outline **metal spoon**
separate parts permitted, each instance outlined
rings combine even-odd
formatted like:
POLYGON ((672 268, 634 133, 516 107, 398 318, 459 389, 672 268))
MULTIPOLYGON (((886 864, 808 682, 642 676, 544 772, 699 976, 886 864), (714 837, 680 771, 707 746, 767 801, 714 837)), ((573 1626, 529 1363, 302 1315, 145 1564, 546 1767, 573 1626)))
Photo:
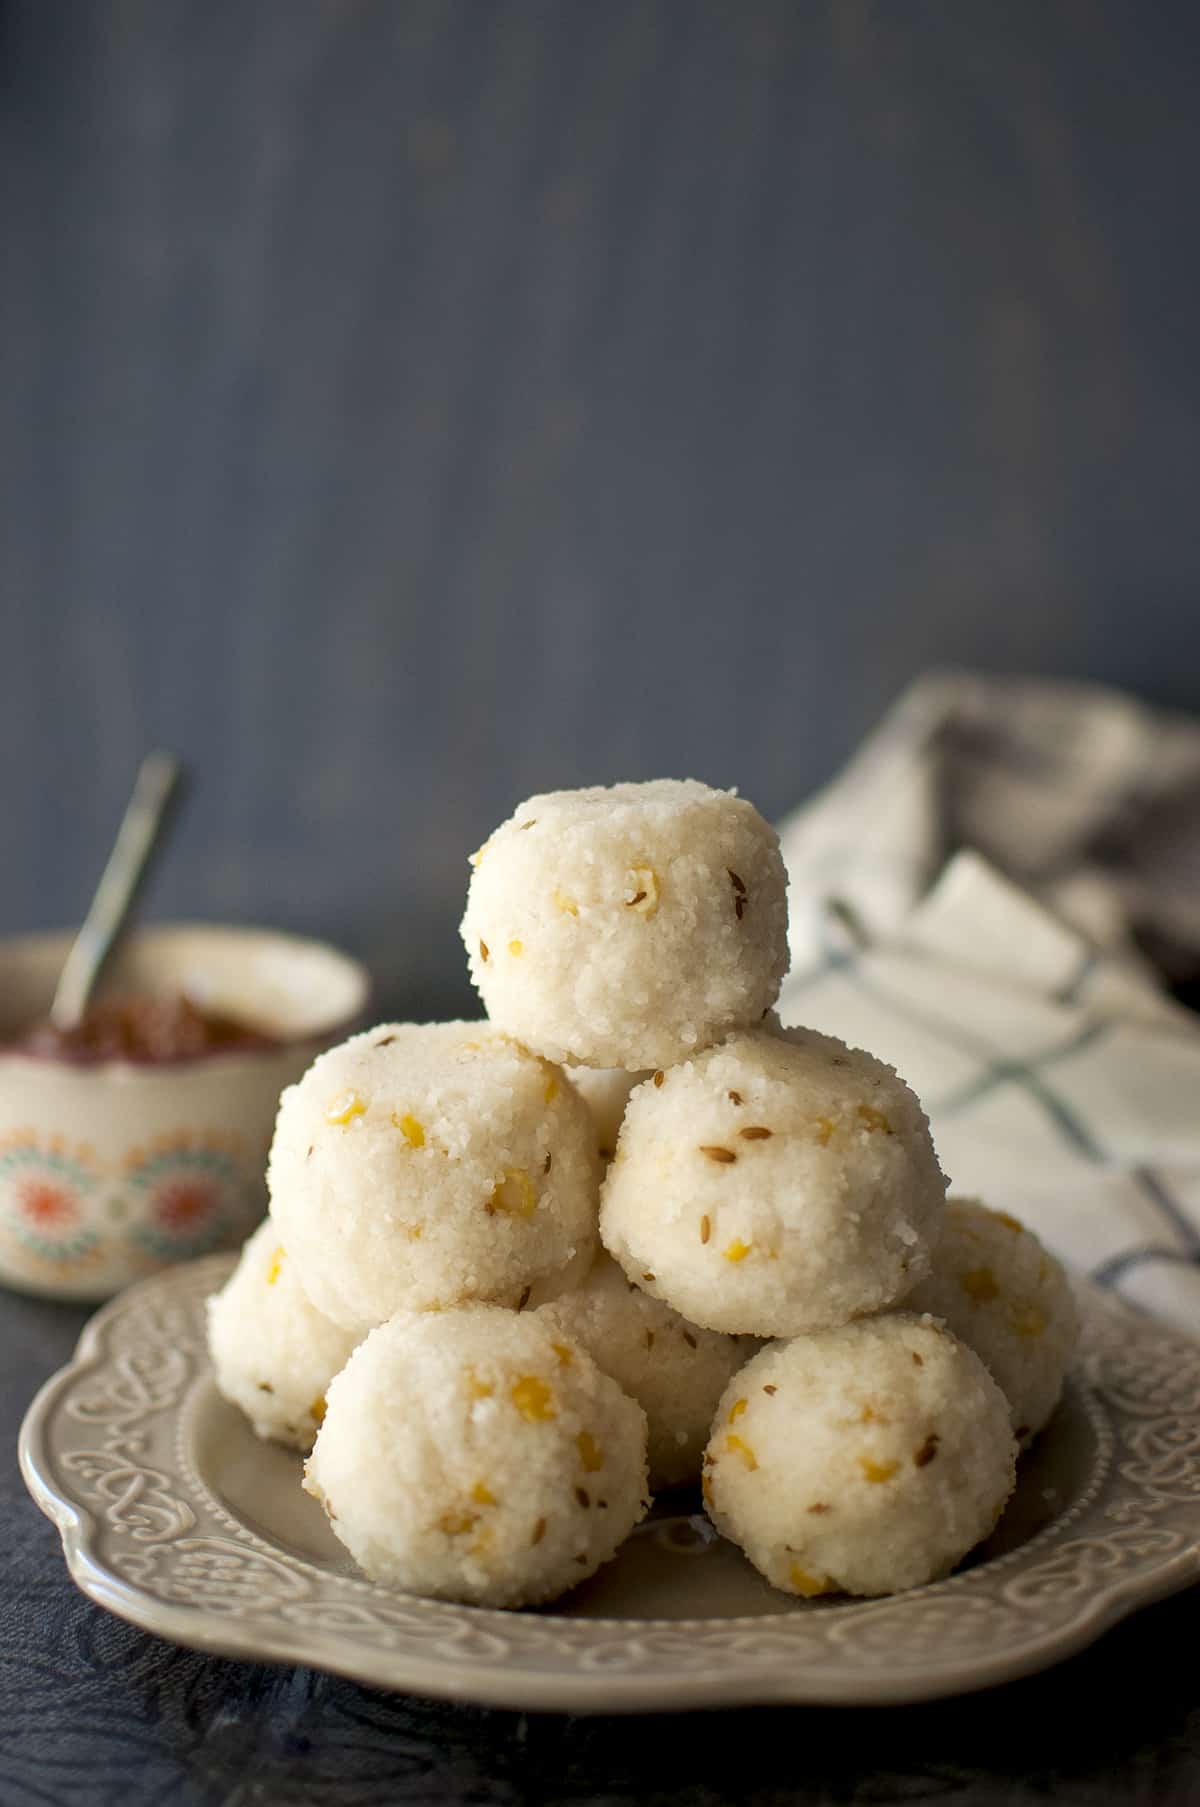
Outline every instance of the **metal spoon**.
POLYGON ((159 750, 144 758, 109 858, 84 921, 63 965, 50 1010, 50 1020, 57 1029, 70 1030, 79 1025, 103 970, 123 934, 154 857, 162 842, 172 803, 179 794, 184 775, 181 763, 171 754, 159 750))

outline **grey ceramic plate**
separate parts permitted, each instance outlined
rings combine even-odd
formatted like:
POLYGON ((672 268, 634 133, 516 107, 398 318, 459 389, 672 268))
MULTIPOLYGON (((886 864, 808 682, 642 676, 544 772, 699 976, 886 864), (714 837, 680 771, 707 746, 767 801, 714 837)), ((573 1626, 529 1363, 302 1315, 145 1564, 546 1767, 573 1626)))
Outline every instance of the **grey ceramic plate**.
POLYGON ((315 1504, 299 1488, 299 1457, 258 1441, 213 1387, 204 1343, 203 1300, 227 1275, 232 1257, 213 1257, 176 1269, 130 1289, 91 1320, 73 1362, 44 1386, 28 1412, 19 1444, 23 1472, 34 1498, 59 1528, 72 1577, 95 1601, 149 1631, 181 1644, 238 1657, 312 1664, 385 1688, 522 1709, 630 1711, 760 1702, 875 1703, 926 1699, 989 1685, 1043 1667, 1083 1646, 1127 1613, 1200 1577, 1200 1347, 1085 1292, 1081 1354, 1056 1417, 1023 1465, 1017 1491, 996 1533, 964 1569, 944 1582, 878 1602, 797 1601, 772 1591, 699 1514, 656 1515, 600 1574, 548 1612, 503 1613, 428 1601, 373 1586, 355 1572, 315 1504))

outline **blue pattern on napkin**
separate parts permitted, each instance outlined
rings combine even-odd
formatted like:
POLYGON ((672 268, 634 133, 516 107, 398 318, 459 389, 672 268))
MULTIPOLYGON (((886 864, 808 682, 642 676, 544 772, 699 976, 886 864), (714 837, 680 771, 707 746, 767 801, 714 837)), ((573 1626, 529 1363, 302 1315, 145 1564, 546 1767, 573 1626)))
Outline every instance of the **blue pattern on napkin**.
POLYGON ((890 1060, 922 1096, 952 1186, 1020 1217, 1078 1271, 1185 1331, 1200 1332, 1200 1020, 1173 1002, 1138 947, 1134 932, 1148 929, 1180 951, 1200 938, 1200 726, 1154 716, 1128 699, 1081 687, 950 676, 925 680, 904 698, 844 773, 782 827, 792 889, 792 971, 780 999, 781 1016, 839 1035, 890 1060), (1142 831, 1167 792, 1175 833, 1168 847, 1142 831))

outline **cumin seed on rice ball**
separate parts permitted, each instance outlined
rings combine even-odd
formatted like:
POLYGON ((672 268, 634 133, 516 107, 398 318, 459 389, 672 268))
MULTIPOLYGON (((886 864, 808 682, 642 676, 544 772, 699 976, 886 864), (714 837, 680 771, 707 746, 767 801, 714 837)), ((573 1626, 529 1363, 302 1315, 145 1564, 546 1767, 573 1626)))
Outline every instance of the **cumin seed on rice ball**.
POLYGON ((600 1237, 629 1278, 693 1323, 733 1334, 783 1338, 832 1327, 895 1304, 928 1272, 943 1213, 945 1187, 921 1104, 891 1067, 862 1051, 805 1028, 739 1034, 638 1086, 629 1099, 616 1152, 601 1189, 600 1237))
POLYGON ((585 1351, 535 1314, 518 1314, 487 1306, 469 1306, 434 1314, 401 1314, 369 1335, 329 1388, 326 1416, 306 1468, 305 1487, 323 1505, 333 1530, 368 1576, 424 1596, 509 1608, 553 1599, 589 1576, 612 1555, 646 1510, 645 1418, 641 1408, 597 1368, 585 1351))
POLYGON ((268 1218, 246 1242, 237 1265, 224 1287, 207 1301, 208 1344, 218 1391, 248 1417, 257 1435, 304 1450, 311 1446, 323 1414, 327 1387, 349 1358, 357 1339, 317 1310, 301 1287, 294 1263, 285 1255, 276 1226, 268 1218))
POLYGON ((610 1257, 600 1251, 582 1284, 543 1309, 540 1315, 586 1348, 598 1365, 641 1405, 647 1416, 650 1489, 661 1490, 696 1481, 714 1410, 726 1384, 759 1347, 756 1339, 730 1336, 691 1325, 665 1304, 633 1285, 610 1257))
POLYGON ((669 1065, 737 1028, 757 1023, 774 1003, 787 965, 786 876, 775 831, 744 799, 693 781, 659 780, 544 794, 524 802, 476 853, 462 930, 472 977, 492 1020, 532 1048, 562 1062, 634 1070, 669 1065))
POLYGON ((706 1455, 703 1490, 714 1523, 776 1588, 805 1597, 836 1592, 877 1596, 915 1587, 943 1576, 992 1531, 1014 1486, 1016 1449, 1006 1399, 977 1356, 933 1320, 898 1312, 770 1346, 750 1361, 728 1386, 719 1405, 706 1455))
POLYGON ((944 1319, 951 1331, 979 1355, 1009 1400, 1017 1442, 1026 1447, 1047 1423, 1057 1403, 1078 1335, 1078 1314, 1070 1282, 1061 1264, 1046 1250, 1035 1235, 1007 1213, 990 1210, 978 1200, 951 1198, 947 1202, 942 1236, 934 1255, 932 1272, 906 1299, 907 1307, 944 1319))
POLYGON ((585 1271, 595 1247, 599 1165, 591 1116, 562 1071, 485 1023, 382 1024, 322 1054, 281 1100, 268 1174, 272 1219, 313 1303, 340 1325, 361 1334, 401 1310, 432 1310, 475 1299, 516 1307, 542 1303, 585 1271))

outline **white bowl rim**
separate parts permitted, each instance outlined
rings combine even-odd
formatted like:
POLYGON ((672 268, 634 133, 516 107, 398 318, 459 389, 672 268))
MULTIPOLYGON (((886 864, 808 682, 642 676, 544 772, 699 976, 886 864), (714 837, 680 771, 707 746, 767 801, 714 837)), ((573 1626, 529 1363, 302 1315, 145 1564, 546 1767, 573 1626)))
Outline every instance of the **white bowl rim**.
MULTIPOLYGON (((94 1076, 118 1069, 146 1074, 181 1072, 200 1063, 263 1058, 309 1042, 330 1040, 366 1018, 373 989, 370 973, 363 962, 327 940, 259 924, 192 920, 148 923, 130 929, 130 943, 168 945, 172 942, 207 938, 221 944, 273 944, 285 952, 320 956, 340 972, 344 990, 337 1002, 305 1026, 278 1035, 267 1049, 219 1050, 174 1062, 111 1060, 71 1062, 0 1045, 0 1063, 33 1064, 83 1076, 94 1076)), ((28 959, 60 952, 64 958, 74 936, 75 930, 46 930, 0 936, 0 985, 6 972, 28 959)))

